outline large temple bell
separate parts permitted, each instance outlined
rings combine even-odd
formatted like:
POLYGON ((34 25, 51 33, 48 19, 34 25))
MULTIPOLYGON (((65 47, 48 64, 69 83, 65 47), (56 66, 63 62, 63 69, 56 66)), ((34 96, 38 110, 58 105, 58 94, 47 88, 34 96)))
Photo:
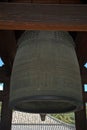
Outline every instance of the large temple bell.
POLYGON ((75 44, 72 38, 69 34, 68 32, 56 31, 25 31, 23 35, 20 38, 18 42, 18 48, 16 56, 14 61, 11 78, 10 91, 10 105, 13 109, 26 112, 37 113, 62 113, 67 112, 76 111, 82 108, 82 91, 80 72, 78 63, 75 51, 75 44))

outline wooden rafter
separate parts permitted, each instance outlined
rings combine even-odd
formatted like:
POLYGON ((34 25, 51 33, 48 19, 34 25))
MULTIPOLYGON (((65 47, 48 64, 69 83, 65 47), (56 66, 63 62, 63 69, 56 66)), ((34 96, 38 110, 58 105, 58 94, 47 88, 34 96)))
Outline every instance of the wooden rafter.
POLYGON ((73 5, 68 5, 46 4, 48 5, 42 4, 38 4, 14 3, 1 3, 0 6, 0 29, 17 30, 58 30, 75 31, 87 31, 87 5, 77 5, 79 4, 73 5))

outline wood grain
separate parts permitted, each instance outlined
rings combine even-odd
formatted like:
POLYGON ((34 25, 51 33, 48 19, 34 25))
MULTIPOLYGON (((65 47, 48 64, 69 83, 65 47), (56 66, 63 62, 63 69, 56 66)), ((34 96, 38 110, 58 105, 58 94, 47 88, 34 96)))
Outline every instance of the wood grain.
POLYGON ((32 0, 9 0, 12 2, 19 2, 17 3, 23 2, 23 3, 27 2, 31 3, 32 0))
POLYGON ((0 91, 0 102, 2 102, 4 97, 3 98, 3 93, 4 92, 0 91))
POLYGON ((60 0, 32 0, 33 3, 37 3, 46 4, 59 4, 60 2, 60 0))
POLYGON ((87 104, 87 92, 84 92, 84 100, 87 104))
POLYGON ((10 85, 10 81, 8 81, 8 82, 4 84, 3 98, 2 106, 1 115, 1 129, 4 130, 11 130, 11 126, 12 116, 12 111, 9 106, 9 99, 10 85))
POLYGON ((81 111, 77 111, 75 114, 76 129, 77 130, 87 130, 86 125, 86 114, 85 105, 86 97, 84 91, 84 82, 85 84, 87 80, 86 76, 87 77, 86 69, 84 67, 85 62, 87 61, 87 57, 86 53, 87 51, 87 47, 86 43, 87 39, 86 36, 87 38, 87 32, 78 32, 77 37, 75 42, 76 44, 76 51, 80 67, 82 82, 82 88, 83 102, 83 109, 81 111))
POLYGON ((10 78, 7 74, 5 66, 1 66, 3 67, 0 67, 0 83, 3 83, 8 82, 10 78))
POLYGON ((63 4, 76 4, 81 3, 80 0, 60 0, 60 3, 63 4))
POLYGON ((0 6, 0 29, 17 30, 57 30, 74 31, 87 31, 87 5, 77 5, 79 4, 73 5, 69 5, 65 4, 61 5, 55 4, 38 4, 20 3, 1 3, 0 6))

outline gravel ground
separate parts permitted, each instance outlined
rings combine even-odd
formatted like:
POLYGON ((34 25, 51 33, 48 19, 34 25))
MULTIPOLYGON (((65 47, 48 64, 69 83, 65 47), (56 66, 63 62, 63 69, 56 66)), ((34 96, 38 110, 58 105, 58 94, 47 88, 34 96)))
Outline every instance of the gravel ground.
POLYGON ((39 114, 33 114, 20 112, 14 111, 13 113, 12 122, 12 126, 11 130, 76 130, 75 127, 75 126, 70 125, 63 122, 59 120, 57 120, 52 117, 48 115, 47 114, 46 119, 45 121, 41 121, 39 114))
POLYGON ((34 114, 19 112, 15 111, 13 112, 12 123, 12 130, 75 130, 75 126, 70 125, 63 122, 59 120, 56 120, 48 115, 47 117, 46 115, 46 119, 45 121, 41 121, 39 114, 34 114))
POLYGON ((41 125, 14 125, 12 126, 12 130, 75 130, 75 128, 71 128, 66 126, 56 125, 58 126, 54 125, 56 126, 50 125, 52 126, 48 125, 43 125, 45 124, 41 125))
POLYGON ((40 116, 39 114, 34 114, 19 112, 15 111, 13 112, 12 123, 15 124, 13 123, 18 124, 50 124, 48 123, 53 124, 55 124, 56 123, 57 125, 57 121, 54 120, 47 116, 46 117, 45 121, 41 121, 40 116))

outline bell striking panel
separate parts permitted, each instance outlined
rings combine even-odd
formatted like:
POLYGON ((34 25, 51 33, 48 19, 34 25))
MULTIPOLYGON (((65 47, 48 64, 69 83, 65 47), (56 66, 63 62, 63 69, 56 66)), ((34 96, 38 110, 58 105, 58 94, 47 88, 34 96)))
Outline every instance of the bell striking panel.
POLYGON ((24 33, 19 40, 18 43, 19 46, 17 52, 14 62, 13 67, 10 88, 11 86, 10 95, 10 106, 14 109, 21 111, 35 113, 61 113, 73 111, 76 111, 82 108, 82 89, 80 73, 79 67, 75 51, 75 44, 72 38, 69 34, 68 32, 56 31, 25 31, 24 33))

